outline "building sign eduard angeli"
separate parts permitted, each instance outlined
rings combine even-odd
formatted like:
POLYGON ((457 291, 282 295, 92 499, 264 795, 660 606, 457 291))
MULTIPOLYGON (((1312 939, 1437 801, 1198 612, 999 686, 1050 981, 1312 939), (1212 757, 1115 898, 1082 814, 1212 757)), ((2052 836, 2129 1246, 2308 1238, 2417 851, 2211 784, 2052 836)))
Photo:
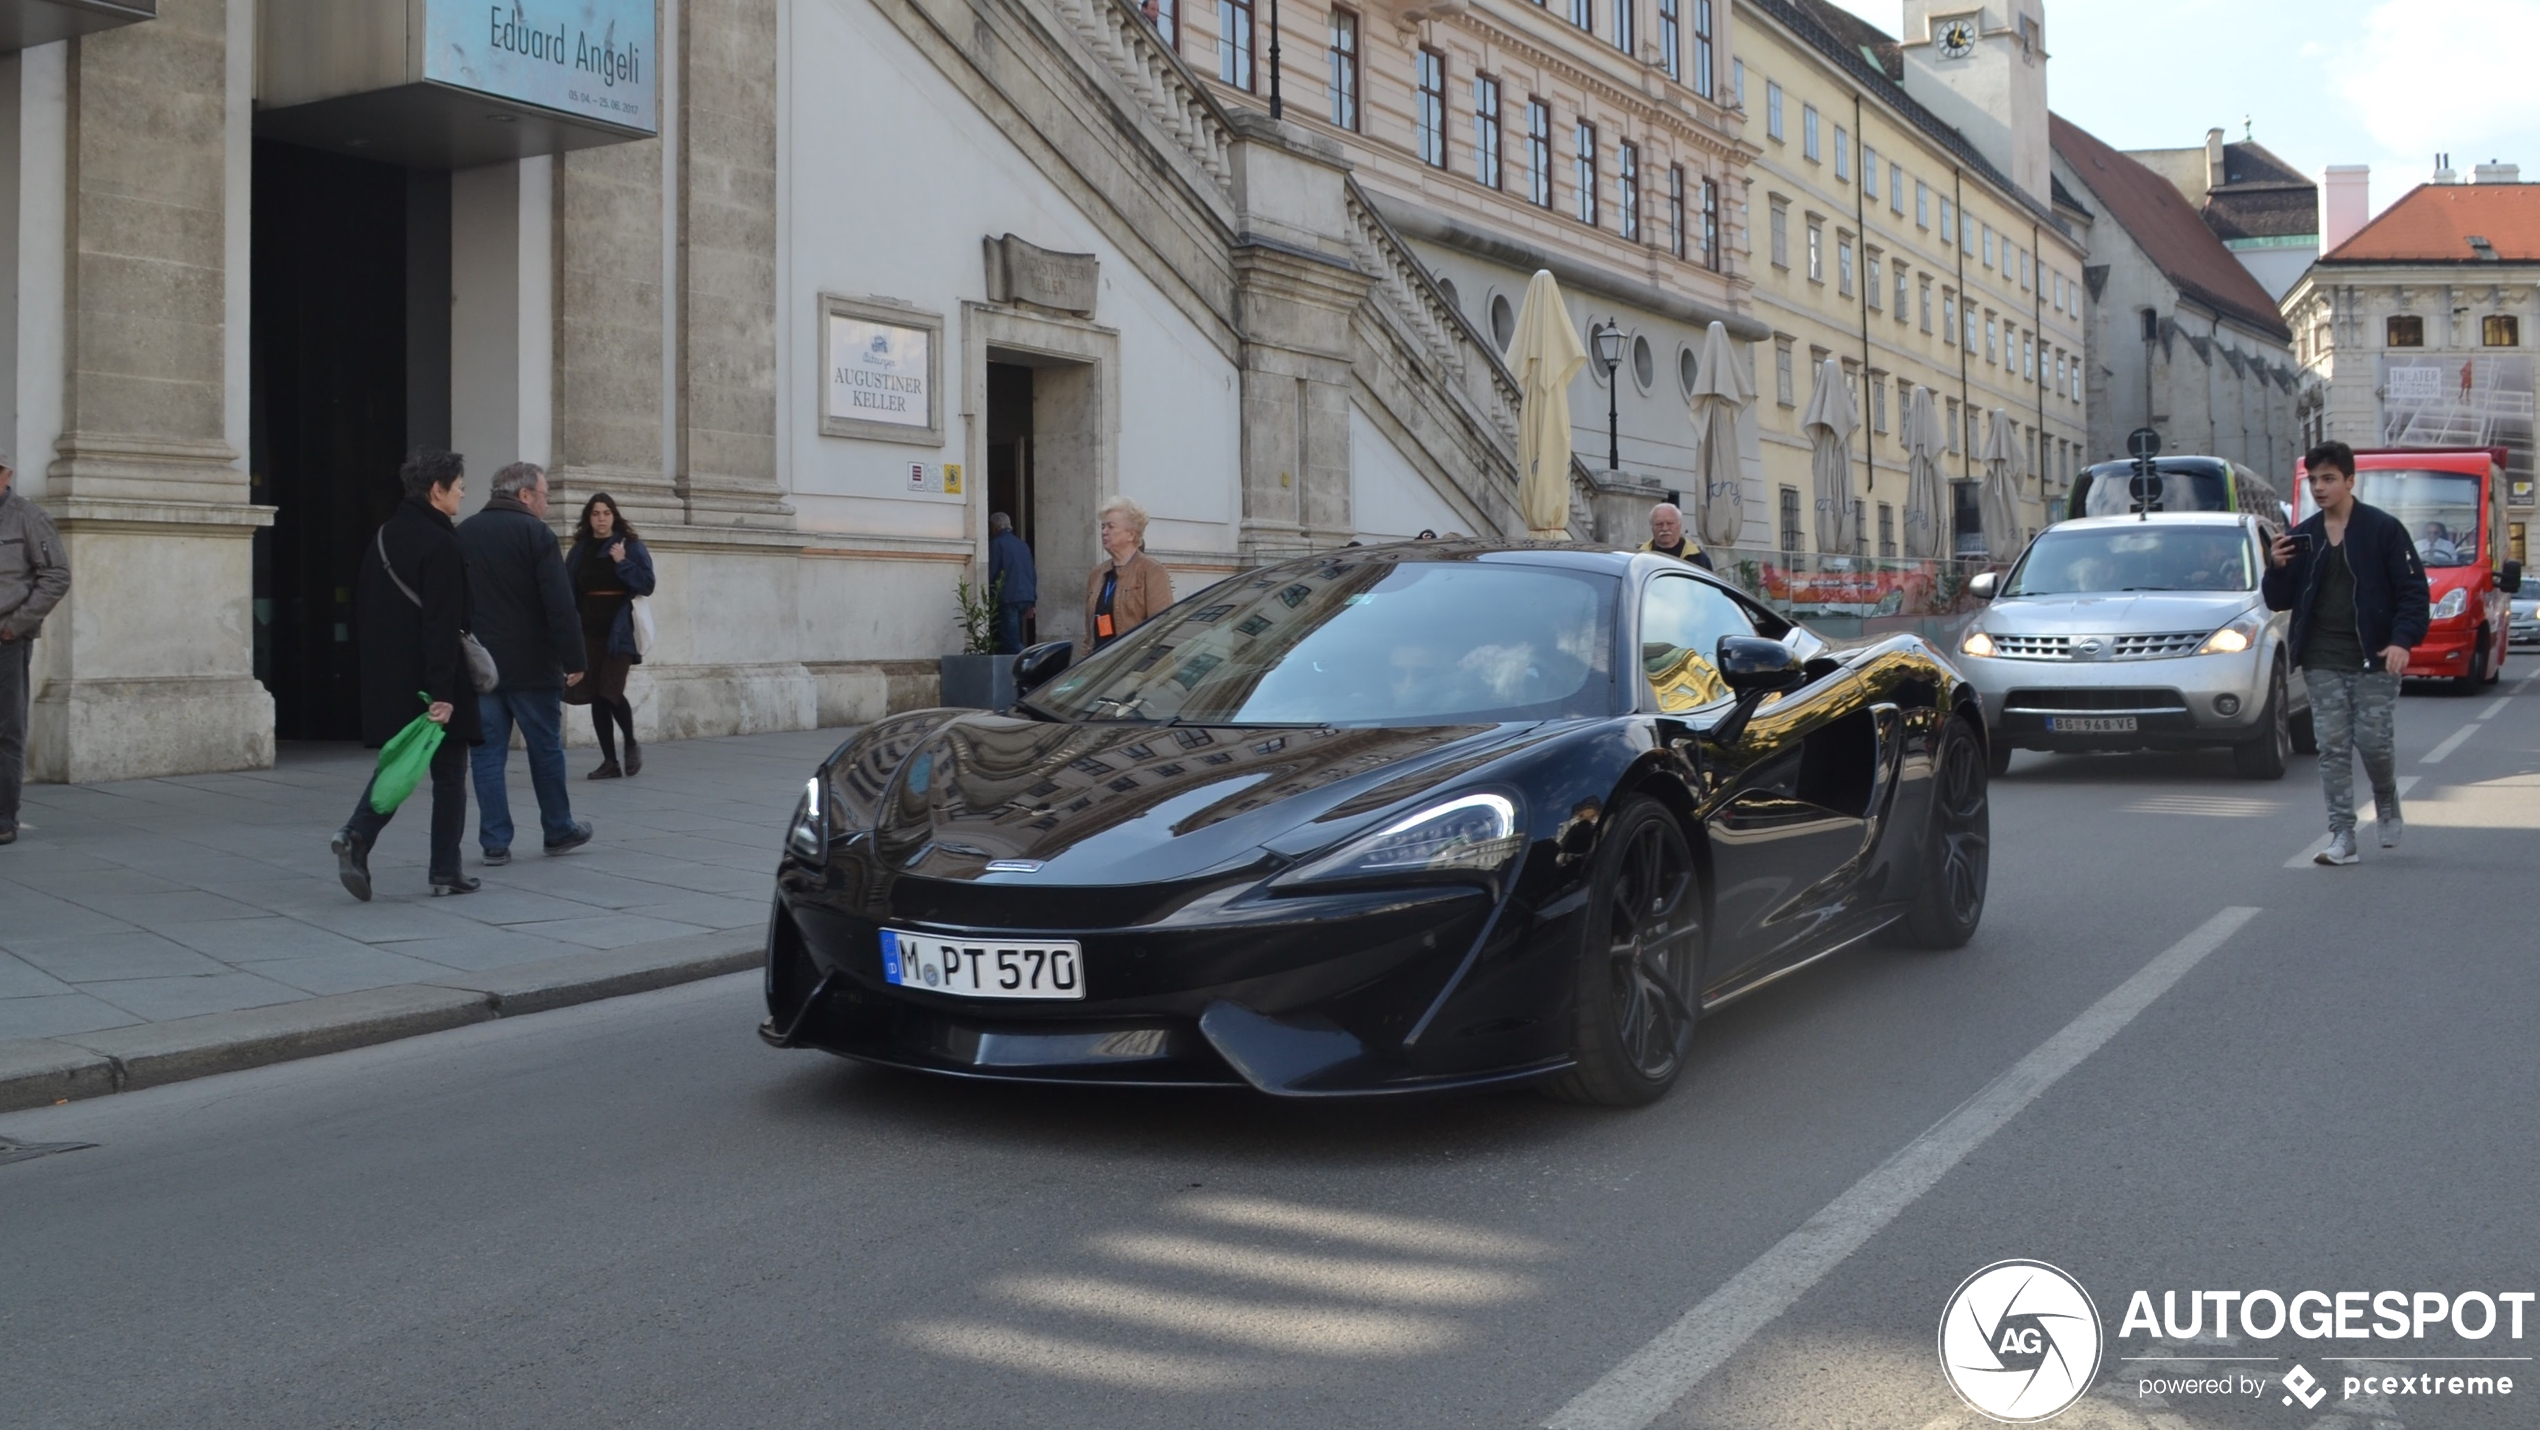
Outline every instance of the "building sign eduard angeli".
POLYGON ((627 129, 657 134, 655 0, 430 0, 426 17, 425 79, 627 129))

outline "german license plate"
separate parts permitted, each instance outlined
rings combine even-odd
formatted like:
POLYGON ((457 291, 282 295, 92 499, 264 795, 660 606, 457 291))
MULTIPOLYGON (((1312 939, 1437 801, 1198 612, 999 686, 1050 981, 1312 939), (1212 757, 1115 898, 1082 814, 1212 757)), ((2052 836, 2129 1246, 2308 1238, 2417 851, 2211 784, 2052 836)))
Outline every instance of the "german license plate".
POLYGON ((2048 729, 2054 733, 2096 734, 2137 732, 2138 727, 2137 716, 2055 716, 2048 719, 2048 729))
POLYGON ((883 928, 879 937, 884 977, 892 984, 956 996, 1002 999, 1050 999, 1081 1000, 1085 998, 1081 945, 1074 941, 993 942, 950 939, 883 928))

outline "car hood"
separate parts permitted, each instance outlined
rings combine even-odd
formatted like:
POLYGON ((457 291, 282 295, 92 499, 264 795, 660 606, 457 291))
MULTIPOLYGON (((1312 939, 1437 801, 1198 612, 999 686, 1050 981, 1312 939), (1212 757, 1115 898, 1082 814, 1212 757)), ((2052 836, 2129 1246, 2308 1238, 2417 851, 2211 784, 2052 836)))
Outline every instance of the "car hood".
POLYGON ((885 863, 921 877, 1064 885, 1148 883, 1189 878, 1260 861, 1265 853, 1298 856, 1343 838, 1384 810, 1546 738, 1554 727, 1538 724, 1406 728, 1230 727, 1049 723, 981 713, 953 718, 913 745, 891 774, 874 814, 875 853, 885 863), (991 861, 1030 866, 990 870, 991 861))
POLYGON ((2004 598, 1993 603, 1983 618, 1983 628, 1997 634, 2152 634, 2207 630, 2219 627, 2260 602, 2256 591, 2226 592, 2138 592, 2004 598))

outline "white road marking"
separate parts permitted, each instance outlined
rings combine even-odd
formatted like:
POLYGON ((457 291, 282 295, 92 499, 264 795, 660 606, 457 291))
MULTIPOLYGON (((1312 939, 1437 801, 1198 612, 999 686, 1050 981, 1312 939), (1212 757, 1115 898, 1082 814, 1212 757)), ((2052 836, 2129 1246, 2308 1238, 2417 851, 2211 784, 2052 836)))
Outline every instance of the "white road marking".
POLYGON ((2509 694, 2497 698, 2476 717, 2480 722, 2492 719, 2502 712, 2514 697, 2509 694))
POLYGON ((2452 734, 2421 758, 2421 763, 2440 763, 2482 728, 2479 722, 2473 721, 2452 734))
MULTIPOLYGON (((2330 836, 2324 833, 2306 846, 2300 853, 2285 861, 2284 868, 2303 868, 2313 864, 2315 856, 2327 847, 2330 836)), ((2420 775, 2411 774, 2397 776, 2395 782, 2396 791, 2404 800, 2421 779, 2420 775)))
POLYGON ((1882 1165, 1875 1169, 1551 1416, 1546 1430, 1642 1430, 1712 1372, 2029 1104, 2103 1045, 2261 911, 2251 907, 2228 907, 2163 952, 1882 1165))

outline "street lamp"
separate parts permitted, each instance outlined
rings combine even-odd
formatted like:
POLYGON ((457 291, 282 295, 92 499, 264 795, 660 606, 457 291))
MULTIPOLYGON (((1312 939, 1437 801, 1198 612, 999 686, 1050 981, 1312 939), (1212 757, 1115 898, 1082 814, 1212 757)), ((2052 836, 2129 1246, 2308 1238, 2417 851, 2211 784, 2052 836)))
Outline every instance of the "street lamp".
POLYGON ((1597 359, 1605 369, 1608 381, 1609 399, 1609 471, 1619 471, 1619 435, 1617 401, 1618 388, 1617 373, 1622 347, 1622 336, 1616 324, 1609 322, 1595 330, 1593 337, 1597 359))

